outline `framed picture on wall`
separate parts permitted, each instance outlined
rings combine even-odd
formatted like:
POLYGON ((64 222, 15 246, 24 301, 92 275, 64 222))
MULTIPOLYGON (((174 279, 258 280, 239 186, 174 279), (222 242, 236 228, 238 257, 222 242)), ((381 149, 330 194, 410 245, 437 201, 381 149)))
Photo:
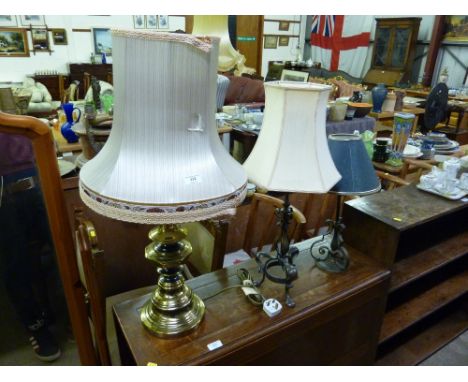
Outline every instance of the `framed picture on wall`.
POLYGON ((48 30, 45 28, 31 28, 32 45, 32 49, 35 51, 48 51, 50 50, 48 34, 48 30))
POLYGON ((156 15, 147 15, 146 18, 146 28, 153 29, 157 29, 158 27, 158 16, 156 15))
POLYGON ((282 31, 288 31, 289 29, 289 22, 287 21, 279 21, 279 30, 282 31))
POLYGON ((0 28, 0 57, 30 57, 29 51, 27 34, 25 29, 9 28, 0 28))
POLYGON ((111 33, 109 28, 93 28, 93 34, 94 46, 95 54, 100 55, 104 52, 107 56, 111 56, 112 52, 112 42, 111 33))
POLYGON ((167 15, 159 15, 158 18, 158 25, 159 29, 169 29, 169 16, 167 15))
POLYGON ((468 16, 462 16, 456 15, 458 16, 446 16, 445 19, 446 35, 445 33, 444 40, 447 41, 464 43, 468 42, 468 16))
POLYGON ((278 46, 288 46, 289 44, 289 36, 279 36, 279 39, 278 46))
POLYGON ((309 77, 309 73, 307 72, 295 71, 291 70, 283 69, 281 76, 281 81, 288 81, 303 82, 307 82, 309 77))
POLYGON ((278 40, 278 36, 276 35, 265 35, 264 38, 264 49, 275 49, 277 48, 278 40))
POLYGON ((17 20, 15 15, 0 15, 0 27, 16 27, 17 25, 17 20))
POLYGON ((66 30, 64 29, 51 29, 52 37, 54 45, 68 45, 67 38, 66 30))
POLYGON ((45 25, 45 19, 43 15, 22 15, 20 16, 21 24, 24 26, 30 26, 28 25, 35 26, 41 26, 45 25))
POLYGON ((134 15, 133 18, 134 28, 137 29, 144 29, 145 27, 145 16, 143 15, 134 15))

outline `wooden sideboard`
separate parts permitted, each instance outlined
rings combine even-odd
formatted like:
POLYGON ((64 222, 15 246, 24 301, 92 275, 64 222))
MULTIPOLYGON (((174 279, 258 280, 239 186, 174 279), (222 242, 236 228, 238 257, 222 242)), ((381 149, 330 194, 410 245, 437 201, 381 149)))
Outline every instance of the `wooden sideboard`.
POLYGON ((80 81, 79 92, 80 98, 84 98, 86 93, 87 89, 84 88, 84 74, 88 72, 91 76, 95 76, 97 79, 108 82, 112 82, 112 64, 98 64, 80 63, 82 64, 74 63, 70 63, 69 68, 70 76, 69 74, 70 83, 76 80, 80 81))
POLYGON ((413 184, 393 190, 372 195, 349 201, 344 205, 343 218, 347 227, 344 233, 345 242, 376 259, 383 265, 392 269, 392 273, 386 311, 380 335, 377 361, 377 365, 411 365, 419 363, 460 334, 468 328, 468 312, 467 308, 468 286, 468 202, 450 200, 418 190, 413 184))
POLYGON ((65 89, 69 86, 69 76, 66 74, 57 74, 55 75, 37 75, 33 76, 34 80, 43 84, 48 90, 51 95, 53 100, 58 101, 62 101, 64 94, 65 89))
MULTIPOLYGON (((327 274, 316 268, 309 252, 310 241, 298 244, 301 252, 297 258, 299 276, 290 292, 296 303, 295 309, 284 306, 279 316, 270 318, 258 307, 251 304, 239 288, 229 289, 211 298, 207 298, 227 286, 240 284, 235 271, 242 267, 247 268, 254 277, 258 277, 257 266, 254 260, 199 276, 187 282, 205 302, 206 310, 202 324, 191 333, 173 339, 161 339, 150 334, 141 323, 138 311, 150 296, 147 288, 136 298, 135 291, 129 292, 126 301, 124 294, 115 300, 125 301, 114 305, 114 314, 121 358, 124 365, 146 365, 150 362, 160 365, 366 365, 373 363, 385 304, 385 297, 389 279, 389 271, 378 265, 372 258, 350 249, 351 261, 349 270, 340 274, 327 274), (221 340, 222 346, 212 351, 208 350, 207 345, 217 340, 221 340)), ((275 298, 284 304, 284 286, 266 280, 260 289, 266 298, 275 298)))

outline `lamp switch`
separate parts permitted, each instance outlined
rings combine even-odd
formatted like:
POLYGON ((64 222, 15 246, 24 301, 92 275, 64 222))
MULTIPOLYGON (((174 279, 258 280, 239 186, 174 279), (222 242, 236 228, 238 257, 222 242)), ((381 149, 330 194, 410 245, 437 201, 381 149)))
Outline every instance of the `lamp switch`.
POLYGON ((281 304, 278 300, 274 299, 269 299, 264 302, 263 307, 264 312, 271 318, 277 315, 281 312, 282 308, 281 304))

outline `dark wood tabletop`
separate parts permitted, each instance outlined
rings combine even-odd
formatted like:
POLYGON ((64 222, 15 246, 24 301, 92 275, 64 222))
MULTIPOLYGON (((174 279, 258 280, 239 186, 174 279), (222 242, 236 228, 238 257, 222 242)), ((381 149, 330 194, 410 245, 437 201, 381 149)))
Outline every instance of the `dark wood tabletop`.
POLYGON ((151 294, 142 295, 113 306, 117 330, 136 364, 145 365, 151 362, 161 365, 254 364, 262 357, 260 364, 275 364, 277 358, 267 356, 276 349, 282 349, 279 363, 285 364, 372 363, 375 336, 379 331, 384 305, 389 272, 367 257, 349 248, 352 262, 348 271, 340 274, 327 274, 315 267, 307 245, 297 258, 299 276, 290 292, 296 303, 296 308, 287 308, 284 303, 284 287, 266 280, 260 290, 266 298, 277 298, 283 305, 283 311, 277 316, 271 319, 259 308, 250 303, 238 288, 228 290, 212 298, 206 299, 223 288, 240 283, 235 272, 244 266, 258 279, 257 266, 253 260, 192 279, 187 282, 205 302, 206 311, 202 324, 191 333, 178 338, 164 339, 153 336, 141 325, 139 311, 151 294), (329 336, 329 341, 337 346, 324 343, 316 349, 314 345, 316 336, 329 336), (206 346, 218 340, 222 341, 223 347, 211 351, 206 346), (360 342, 360 355, 354 354, 354 341, 360 342), (312 350, 296 355, 294 349, 300 350, 302 345, 312 350), (334 329, 322 329, 332 321, 334 329), (313 328, 317 329, 313 337, 308 333, 313 328), (303 342, 307 337, 309 342, 303 342))

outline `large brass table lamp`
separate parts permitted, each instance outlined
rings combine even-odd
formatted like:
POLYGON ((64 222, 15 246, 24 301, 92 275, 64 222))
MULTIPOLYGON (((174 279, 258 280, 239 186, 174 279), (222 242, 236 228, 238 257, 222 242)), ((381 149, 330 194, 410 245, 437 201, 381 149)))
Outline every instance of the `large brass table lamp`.
POLYGON ((217 134, 215 122, 218 47, 219 39, 180 34, 116 30, 112 32, 113 40, 114 116, 113 127, 107 142, 97 156, 85 164, 80 173, 80 194, 85 204, 96 212, 111 218, 130 222, 157 225, 148 235, 152 241, 145 249, 146 257, 156 263, 159 276, 157 287, 152 297, 142 309, 141 318, 143 325, 154 334, 163 337, 181 334, 193 329, 201 322, 204 312, 204 303, 185 283, 180 268, 192 250, 180 223, 199 221, 218 216, 241 203, 245 196, 247 179, 244 170, 226 151, 217 134))

